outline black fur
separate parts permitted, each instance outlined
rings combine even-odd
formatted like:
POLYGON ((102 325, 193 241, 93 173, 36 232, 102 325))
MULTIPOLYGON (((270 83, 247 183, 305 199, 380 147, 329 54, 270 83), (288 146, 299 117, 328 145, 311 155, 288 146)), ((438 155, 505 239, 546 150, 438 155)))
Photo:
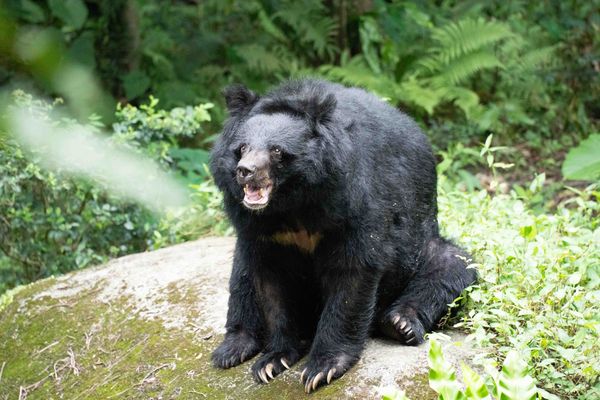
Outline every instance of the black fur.
POLYGON ((261 98, 242 86, 236 86, 226 91, 230 117, 212 152, 211 169, 218 187, 223 191, 226 211, 238 234, 230 286, 230 296, 225 339, 213 354, 214 365, 223 368, 232 367, 263 351, 252 369, 257 381, 267 381, 308 353, 308 359, 303 376, 308 392, 331 378, 340 377, 358 360, 369 334, 378 332, 410 345, 417 345, 447 311, 447 305, 476 279, 476 271, 466 268, 468 254, 440 236, 437 219, 435 160, 427 139, 413 120, 366 91, 317 80, 287 82, 261 98), (259 211, 243 206, 245 177, 236 176, 236 167, 245 151, 268 152, 275 148, 281 152, 272 157, 265 174, 270 177, 273 189, 267 206, 259 211), (307 237, 312 239, 313 246, 301 247, 307 237))

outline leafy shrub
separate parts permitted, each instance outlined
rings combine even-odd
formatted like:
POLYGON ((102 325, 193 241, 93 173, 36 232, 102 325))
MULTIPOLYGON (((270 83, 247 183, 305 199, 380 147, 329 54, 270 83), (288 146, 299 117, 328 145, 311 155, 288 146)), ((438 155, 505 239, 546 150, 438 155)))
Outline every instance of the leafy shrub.
POLYGON ((426 111, 429 115, 446 110, 442 104, 453 104, 462 110, 466 117, 477 123, 482 130, 503 128, 507 118, 514 124, 529 124, 533 122, 526 114, 523 104, 516 99, 525 99, 536 91, 533 86, 523 87, 526 81, 519 88, 523 95, 516 96, 516 87, 505 87, 520 77, 536 76, 541 66, 551 60, 553 46, 535 46, 536 35, 522 36, 507 23, 468 15, 458 20, 444 19, 436 24, 432 16, 424 12, 411 3, 401 3, 385 5, 380 3, 375 17, 365 16, 361 18, 360 33, 362 52, 351 58, 342 58, 341 65, 325 65, 320 68, 326 76, 351 84, 364 86, 390 99, 393 104, 400 103, 426 111), (494 88, 501 87, 506 90, 495 90, 491 93, 485 85, 488 79, 495 79, 494 88), (480 98, 483 94, 487 97, 488 108, 480 107, 480 98), (419 46, 406 45, 412 39, 424 43, 419 46), (400 31, 398 27, 398 21, 410 27, 400 31), (511 99, 499 96, 507 93, 511 99))
POLYGON ((117 105, 116 117, 117 121, 113 126, 113 137, 117 142, 126 144, 142 151, 153 159, 157 160, 167 167, 172 167, 176 169, 190 182, 196 182, 207 175, 202 165, 208 162, 208 152, 202 149, 194 148, 180 148, 178 142, 186 138, 192 138, 197 135, 205 136, 205 142, 215 139, 206 135, 202 125, 212 120, 208 111, 213 108, 213 103, 207 103, 195 106, 177 107, 168 111, 156 108, 160 101, 150 95, 149 102, 138 107, 128 104, 124 106, 117 105))
MULTIPOLYGON (((182 220, 170 224, 138 205, 118 199, 110 194, 110 187, 98 187, 84 180, 71 177, 61 172, 48 171, 40 166, 38 153, 24 151, 19 144, 6 134, 0 135, 0 292, 21 283, 25 283, 53 274, 62 273, 104 261, 108 258, 148 249, 189 238, 202 231, 201 227, 195 230, 187 228, 187 233, 178 234, 177 229, 185 227, 190 215, 197 219, 212 218, 202 226, 210 225, 223 234, 227 228, 213 223, 219 217, 218 196, 206 188, 207 183, 200 184, 193 196, 202 200, 202 204, 180 212, 182 220), (206 211, 207 206, 214 207, 206 211)), ((171 153, 179 136, 190 137, 202 130, 201 125, 209 120, 209 104, 166 111, 156 109, 157 100, 152 99, 150 103, 139 108, 131 106, 120 107, 117 111, 117 122, 110 140, 131 147, 169 167, 175 167, 171 153)), ((57 104, 36 100, 22 92, 16 92, 15 102, 37 114, 47 116, 53 113, 57 104)), ((69 128, 75 121, 63 118, 57 122, 60 127, 69 128)), ((101 125, 93 116, 87 126, 96 131, 101 125)))
POLYGON ((154 249, 170 244, 199 238, 205 236, 232 236, 234 232, 223 210, 223 199, 222 194, 216 186, 205 164, 203 167, 206 178, 198 184, 190 184, 192 202, 190 207, 175 213, 170 213, 161 219, 158 229, 154 231, 154 235, 152 247, 154 249))
POLYGON ((531 372, 544 389, 563 398, 592 398, 599 396, 598 378, 600 374, 600 270, 600 226, 597 216, 599 211, 597 186, 592 186, 558 207, 555 214, 536 214, 527 207, 527 199, 515 193, 490 197, 485 191, 469 193, 453 190, 441 178, 439 199, 440 217, 447 234, 466 246, 474 255, 480 278, 479 283, 467 290, 467 305, 462 320, 456 325, 470 330, 473 339, 480 345, 494 348, 498 359, 504 358, 511 349, 515 349, 530 361, 531 372))
MULTIPOLYGON (((485 379, 466 365, 461 365, 464 385, 461 385, 456 376, 454 367, 444 359, 441 345, 432 337, 428 354, 429 366, 429 384, 432 389, 439 394, 439 400, 466 400, 489 399, 512 400, 533 400, 538 398, 538 390, 535 385, 534 381, 528 373, 527 363, 524 362, 516 351, 509 352, 499 373, 495 370, 489 370, 489 375, 485 379)), ((392 389, 383 395, 383 400, 409 400, 402 390, 392 389)))

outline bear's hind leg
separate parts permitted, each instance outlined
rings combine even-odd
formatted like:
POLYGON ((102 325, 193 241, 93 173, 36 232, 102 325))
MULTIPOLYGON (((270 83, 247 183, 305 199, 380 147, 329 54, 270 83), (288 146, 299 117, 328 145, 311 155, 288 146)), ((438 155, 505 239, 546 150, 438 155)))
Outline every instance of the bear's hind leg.
POLYGON ((417 345, 423 342, 425 333, 429 332, 440 319, 448 311, 448 306, 462 291, 476 280, 476 273, 474 269, 466 268, 469 258, 468 254, 456 246, 440 237, 436 237, 430 240, 421 259, 421 265, 419 270, 406 287, 399 298, 395 301, 379 316, 378 321, 379 328, 382 333, 407 345, 417 345))

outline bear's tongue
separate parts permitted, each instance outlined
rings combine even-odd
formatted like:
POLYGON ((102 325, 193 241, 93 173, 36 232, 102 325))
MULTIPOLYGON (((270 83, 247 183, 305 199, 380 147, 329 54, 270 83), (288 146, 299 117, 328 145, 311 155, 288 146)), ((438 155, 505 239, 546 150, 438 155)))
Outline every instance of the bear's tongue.
POLYGON ((270 186, 261 188, 248 185, 247 184, 244 188, 245 195, 244 200, 246 203, 253 204, 265 204, 268 202, 271 189, 270 186))

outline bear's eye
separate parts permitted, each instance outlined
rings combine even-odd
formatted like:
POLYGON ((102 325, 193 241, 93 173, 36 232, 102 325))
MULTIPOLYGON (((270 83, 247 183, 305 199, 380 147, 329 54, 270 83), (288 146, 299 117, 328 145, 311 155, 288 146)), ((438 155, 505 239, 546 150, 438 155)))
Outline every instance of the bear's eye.
POLYGON ((272 147, 270 151, 271 155, 271 159, 275 162, 279 163, 284 158, 284 154, 280 147, 275 146, 273 147, 272 147))

